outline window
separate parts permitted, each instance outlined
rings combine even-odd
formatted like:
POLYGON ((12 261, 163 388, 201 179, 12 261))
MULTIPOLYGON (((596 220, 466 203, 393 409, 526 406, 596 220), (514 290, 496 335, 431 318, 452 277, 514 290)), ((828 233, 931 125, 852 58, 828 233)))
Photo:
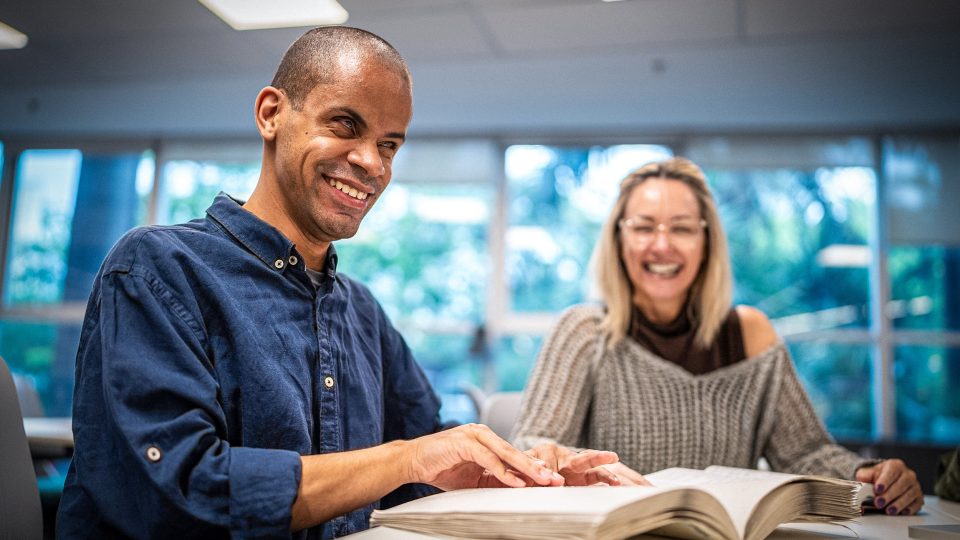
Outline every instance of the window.
MULTIPOLYGON (((854 441, 884 438, 949 445, 960 444, 960 303, 960 213, 960 140, 955 136, 714 136, 677 137, 668 144, 502 144, 494 140, 409 141, 395 158, 393 182, 353 238, 337 242, 341 271, 368 285, 405 338, 443 401, 442 418, 474 421, 474 411, 462 388, 468 383, 489 391, 522 391, 547 331, 563 308, 595 297, 588 263, 623 176, 639 165, 679 153, 702 165, 713 189, 730 246, 735 279, 735 302, 754 305, 768 314, 787 344, 816 410, 835 437, 854 441)), ((219 190, 245 200, 259 177, 261 150, 259 141, 170 143, 155 144, 157 159, 145 144, 117 147, 4 147, 3 207, 8 207, 0 314, 0 351, 16 372, 38 390, 47 414, 69 414, 76 343, 91 280, 107 250, 125 230, 143 223, 171 223, 200 218, 219 190)))
POLYGON ((241 200, 246 200, 252 192, 258 180, 260 168, 261 150, 259 143, 235 142, 222 145, 172 143, 163 147, 156 222, 164 224, 180 223, 204 217, 205 212, 217 194, 222 191, 241 200))
POLYGON ((443 402, 443 419, 472 420, 476 414, 462 390, 465 382, 484 387, 489 376, 489 360, 482 337, 479 345, 474 341, 487 315, 487 293, 490 277, 490 224, 494 215, 496 167, 495 147, 487 144, 422 142, 406 144, 394 164, 394 177, 384 196, 370 211, 356 236, 336 243, 339 257, 338 269, 366 284, 401 331, 443 402))
POLYGON ((508 197, 506 244, 506 276, 511 309, 516 312, 558 312, 587 298, 590 282, 586 279, 590 257, 601 227, 619 191, 619 184, 629 171, 649 161, 669 157, 672 153, 668 147, 652 145, 621 145, 606 147, 556 147, 536 145, 515 145, 507 148, 505 156, 508 197))
POLYGON ((114 150, 66 148, 62 149, 28 148, 16 153, 13 187, 10 191, 11 209, 3 285, 2 313, 0 317, 0 352, 11 367, 38 395, 45 410, 32 412, 61 416, 70 414, 74 363, 84 308, 90 293, 90 285, 106 253, 125 231, 144 222, 153 173, 153 155, 149 150, 136 148, 114 150))
POLYGON ((960 215, 957 210, 960 193, 960 137, 891 136, 883 138, 884 162, 890 245, 888 257, 889 300, 885 307, 885 314, 890 320, 892 343, 894 415, 897 438, 903 440, 954 445, 960 440, 960 393, 956 390, 960 375, 960 269, 960 215))

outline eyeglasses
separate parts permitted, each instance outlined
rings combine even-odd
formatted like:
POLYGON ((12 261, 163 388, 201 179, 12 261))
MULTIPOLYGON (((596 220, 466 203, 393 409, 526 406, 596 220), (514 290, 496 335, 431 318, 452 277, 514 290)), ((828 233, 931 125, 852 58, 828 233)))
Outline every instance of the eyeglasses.
POLYGON ((636 216, 629 218, 621 219, 618 223, 624 242, 637 247, 645 247, 653 243, 659 233, 664 233, 669 243, 677 248, 692 247, 700 240, 701 231, 708 226, 706 220, 673 222, 669 225, 662 223, 656 224, 644 217, 636 216))

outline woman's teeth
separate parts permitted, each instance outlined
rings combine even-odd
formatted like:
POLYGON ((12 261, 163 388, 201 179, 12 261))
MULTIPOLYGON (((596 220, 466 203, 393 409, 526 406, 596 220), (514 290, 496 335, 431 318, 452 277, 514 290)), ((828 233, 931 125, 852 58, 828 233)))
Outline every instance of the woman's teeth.
POLYGON ((672 276, 679 272, 681 265, 674 263, 667 264, 661 263, 647 263, 643 265, 647 271, 660 276, 672 276))
POLYGON ((331 179, 329 182, 331 186, 359 200, 364 200, 368 197, 368 193, 359 191, 349 186, 343 184, 342 182, 333 180, 331 179))

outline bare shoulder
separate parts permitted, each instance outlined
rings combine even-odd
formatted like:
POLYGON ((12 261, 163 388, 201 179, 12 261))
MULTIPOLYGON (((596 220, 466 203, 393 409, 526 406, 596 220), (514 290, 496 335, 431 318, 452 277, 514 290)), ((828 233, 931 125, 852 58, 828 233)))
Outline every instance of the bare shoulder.
POLYGON ((766 315, 761 311, 750 306, 738 305, 735 309, 740 320, 746 356, 751 358, 767 350, 777 342, 778 337, 772 324, 766 315))

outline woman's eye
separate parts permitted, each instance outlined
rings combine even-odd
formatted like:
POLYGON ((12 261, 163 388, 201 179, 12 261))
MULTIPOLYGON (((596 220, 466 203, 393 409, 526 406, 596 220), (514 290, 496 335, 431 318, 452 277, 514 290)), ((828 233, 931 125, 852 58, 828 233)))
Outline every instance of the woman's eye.
POLYGON ((677 235, 686 236, 694 234, 697 231, 691 226, 675 226, 671 228, 671 233, 677 235))

